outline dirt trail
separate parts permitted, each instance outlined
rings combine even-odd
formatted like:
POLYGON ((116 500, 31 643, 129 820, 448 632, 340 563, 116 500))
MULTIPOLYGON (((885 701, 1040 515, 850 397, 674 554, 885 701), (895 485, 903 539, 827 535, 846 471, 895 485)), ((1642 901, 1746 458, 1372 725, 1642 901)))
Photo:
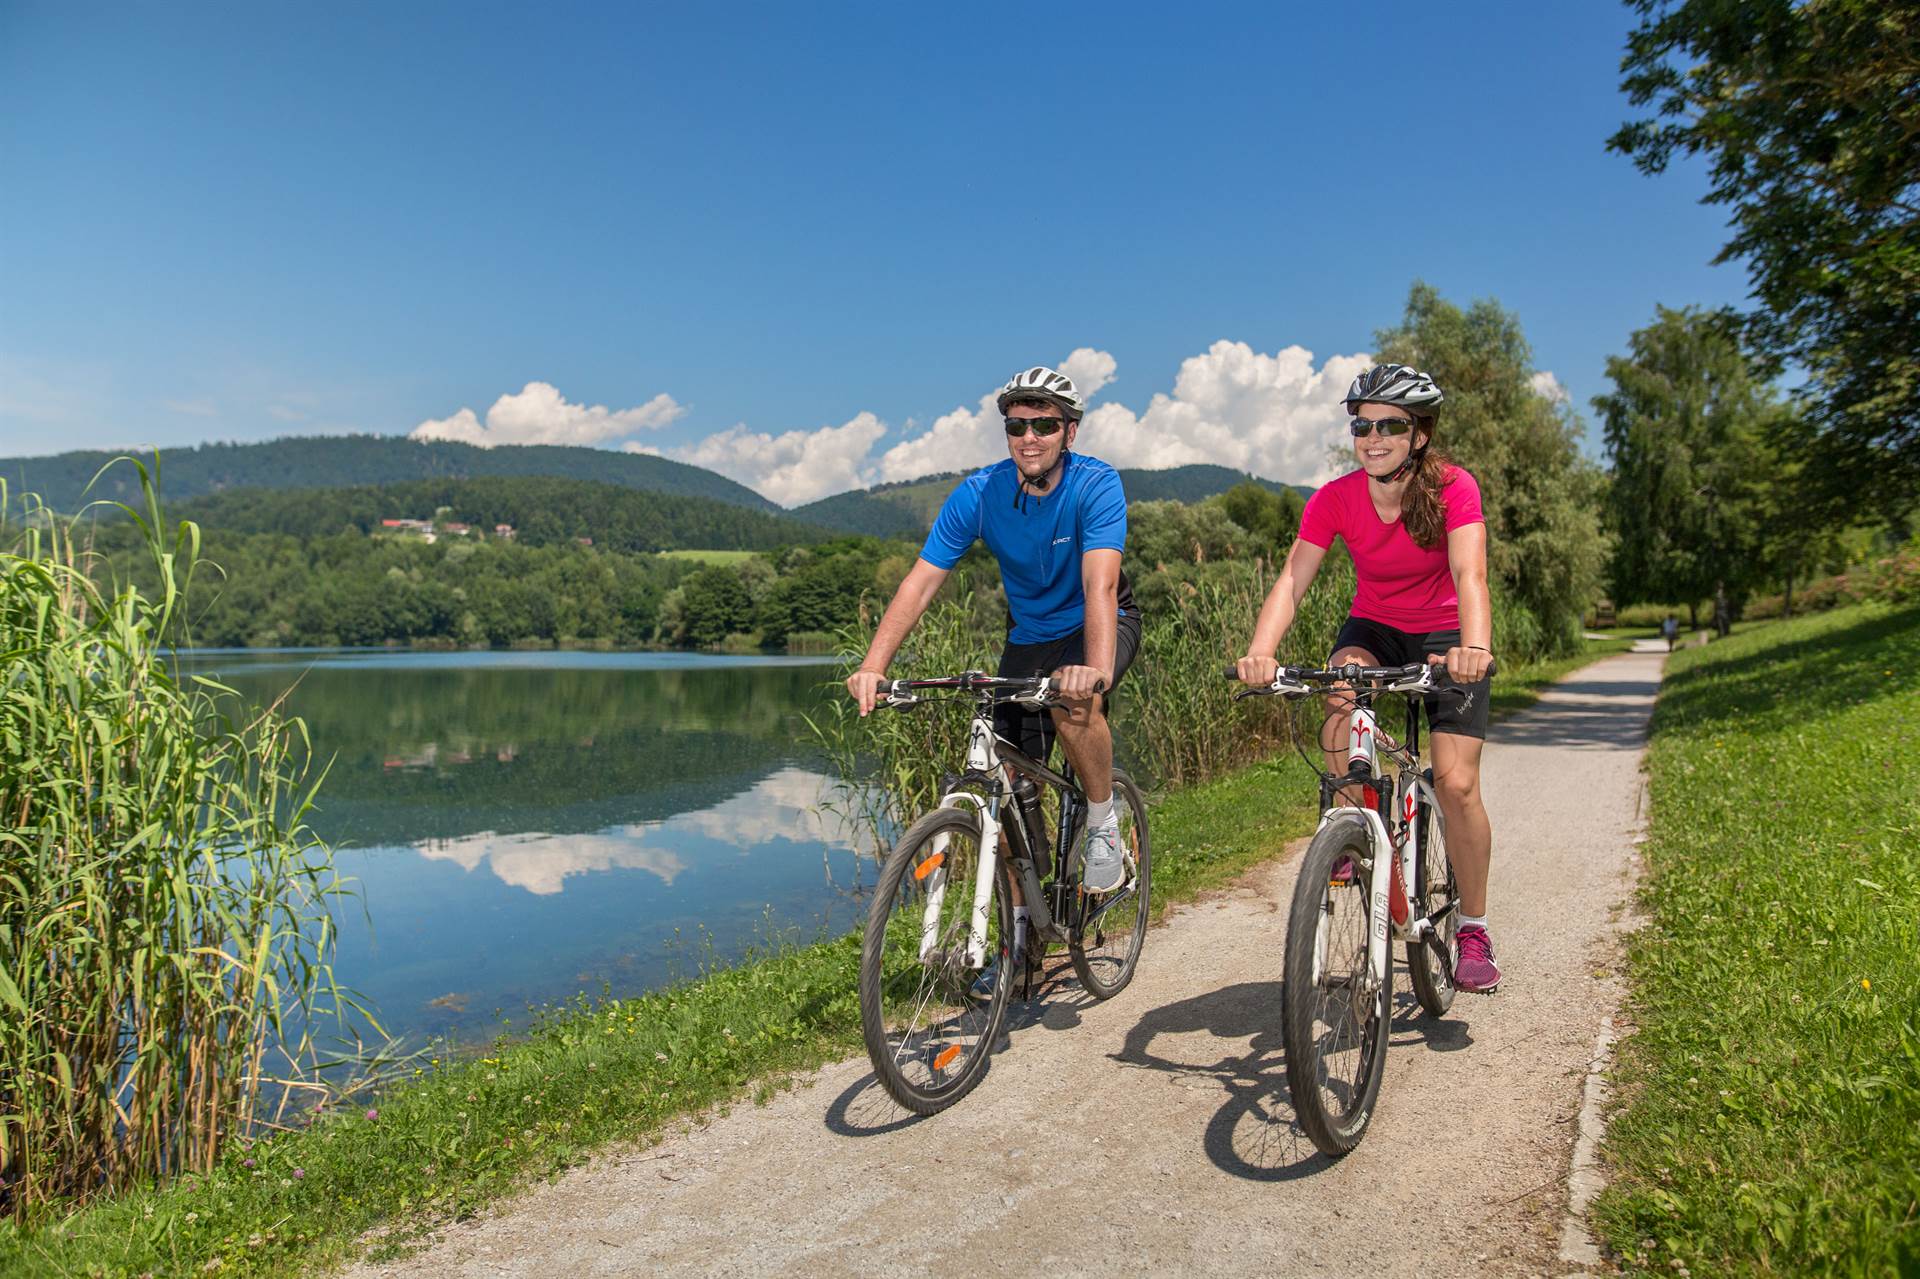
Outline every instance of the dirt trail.
POLYGON ((1637 652, 1600 661, 1550 691, 1537 707, 1496 727, 1485 758, 1485 789, 1496 835, 1491 921, 1506 984, 1493 998, 1462 995, 1441 1022, 1419 1016, 1402 969, 1382 1099, 1362 1147, 1337 1164, 1318 1155, 1292 1120, 1280 1036, 1280 955, 1296 857, 1268 864, 1154 931, 1130 990, 1104 1006, 1085 999, 1063 962, 1025 1014, 1015 1005, 1010 1038, 977 1091, 949 1113, 914 1122, 873 1085, 864 1057, 824 1068, 762 1109, 749 1105, 643 1152, 612 1156, 503 1205, 496 1214, 444 1230, 411 1260, 356 1270, 355 1275, 913 1274, 1018 1262, 1037 1274, 1204 1270, 1232 1274, 1564 1274, 1556 1252, 1584 1078, 1597 1029, 1619 1003, 1617 920, 1630 891, 1641 787, 1638 762, 1663 657, 1637 652))

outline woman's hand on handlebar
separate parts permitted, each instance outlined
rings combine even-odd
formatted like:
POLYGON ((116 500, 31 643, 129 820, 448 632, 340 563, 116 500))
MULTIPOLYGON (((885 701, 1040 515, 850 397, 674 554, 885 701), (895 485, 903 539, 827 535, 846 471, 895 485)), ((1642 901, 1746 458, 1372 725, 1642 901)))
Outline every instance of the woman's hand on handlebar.
POLYGON ((1249 654, 1238 659, 1235 666, 1235 675, 1242 683, 1255 688, 1265 688, 1271 686, 1278 677, 1279 665, 1275 657, 1249 654))
POLYGON ((1430 664, 1444 664, 1449 677, 1457 684, 1472 684, 1488 676, 1494 664, 1491 654, 1483 648, 1462 646, 1456 646, 1449 649, 1445 655, 1430 654, 1428 660, 1430 664))
POLYGON ((882 673, 864 670, 858 670, 846 680, 846 686, 850 694, 859 706, 859 714, 864 717, 870 714, 879 702, 879 685, 886 681, 882 673))

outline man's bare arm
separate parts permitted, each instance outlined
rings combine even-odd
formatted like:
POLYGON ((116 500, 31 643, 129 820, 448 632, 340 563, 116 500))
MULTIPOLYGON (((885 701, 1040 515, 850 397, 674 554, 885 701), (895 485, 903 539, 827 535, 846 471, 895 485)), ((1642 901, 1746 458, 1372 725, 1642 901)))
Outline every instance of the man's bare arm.
POLYGON ((877 703, 877 686, 906 637, 925 611, 950 571, 918 558, 897 590, 884 613, 868 651, 860 666, 847 681, 848 690, 858 703, 861 716, 869 714, 877 703))

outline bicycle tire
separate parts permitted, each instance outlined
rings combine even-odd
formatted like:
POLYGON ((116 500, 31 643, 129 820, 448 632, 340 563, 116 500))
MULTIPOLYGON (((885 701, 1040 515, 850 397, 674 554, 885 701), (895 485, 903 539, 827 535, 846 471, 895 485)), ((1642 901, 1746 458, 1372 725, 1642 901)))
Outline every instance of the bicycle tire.
MULTIPOLYGON (((984 1073, 1005 1018, 1012 980, 998 980, 985 1000, 974 997, 970 988, 980 973, 963 960, 980 854, 978 816, 971 808, 947 808, 924 814, 903 833, 882 867, 863 936, 858 981, 858 1001, 864 1039, 878 1082, 897 1103, 916 1114, 931 1115, 951 1106, 975 1087, 984 1073), (922 958, 923 925, 930 892, 942 885, 930 960, 922 958)), ((987 957, 1000 963, 999 974, 1011 973, 1012 911, 1005 859, 997 864, 988 911, 987 957)))
POLYGON ((1350 1152, 1359 1142, 1371 1118, 1381 1084, 1390 1028, 1392 963, 1378 989, 1366 996, 1368 913, 1372 873, 1391 873, 1383 866, 1367 869, 1373 850, 1365 828, 1355 816, 1330 821, 1315 836, 1302 860, 1291 905, 1283 959, 1283 1021, 1287 1079, 1294 1110, 1305 1132, 1322 1153, 1336 1158, 1350 1152), (1336 881, 1333 870, 1343 856, 1352 859, 1353 873, 1336 881))
MULTIPOLYGON (((1416 872, 1416 894, 1411 905, 1416 915, 1425 915, 1448 902, 1458 902, 1458 886, 1447 849, 1444 815, 1435 804, 1422 801, 1420 805, 1419 867, 1416 872)), ((1406 953, 1411 986, 1421 1009, 1433 1018, 1447 1014, 1458 990, 1427 942, 1408 942, 1406 953)), ((1441 942, 1448 950, 1450 962, 1457 964, 1457 939, 1459 912, 1457 906, 1437 926, 1441 942)))
POLYGON ((1091 945, 1084 926, 1073 928, 1067 943, 1072 967, 1086 992, 1102 1002, 1119 994, 1131 982, 1144 946, 1151 906, 1151 846, 1145 801, 1130 777, 1116 769, 1113 784, 1116 813, 1121 816, 1121 845, 1134 864, 1133 901, 1094 899, 1088 910, 1103 911, 1095 922, 1091 945))

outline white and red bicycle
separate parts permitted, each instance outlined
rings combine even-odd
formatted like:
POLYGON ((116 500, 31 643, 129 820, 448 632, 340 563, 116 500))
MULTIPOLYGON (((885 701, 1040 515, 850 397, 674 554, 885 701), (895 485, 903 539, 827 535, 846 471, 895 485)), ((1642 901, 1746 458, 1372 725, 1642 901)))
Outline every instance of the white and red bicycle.
POLYGON ((1321 823, 1300 865, 1290 912, 1284 957, 1284 1037, 1289 1087, 1296 1113, 1316 1148, 1335 1158, 1352 1150, 1365 1132, 1380 1090, 1392 1008, 1391 940, 1403 942, 1415 997, 1428 1015, 1441 1017, 1453 1003, 1459 899, 1430 768, 1422 768, 1418 753, 1420 701, 1429 696, 1474 696, 1469 688, 1450 682, 1442 666, 1417 663, 1399 667, 1281 668, 1271 686, 1243 690, 1235 696, 1339 696, 1351 702, 1347 772, 1336 776, 1310 760, 1320 776, 1321 823), (1381 693, 1407 694, 1407 729, 1399 742, 1381 730, 1372 702, 1381 693))

